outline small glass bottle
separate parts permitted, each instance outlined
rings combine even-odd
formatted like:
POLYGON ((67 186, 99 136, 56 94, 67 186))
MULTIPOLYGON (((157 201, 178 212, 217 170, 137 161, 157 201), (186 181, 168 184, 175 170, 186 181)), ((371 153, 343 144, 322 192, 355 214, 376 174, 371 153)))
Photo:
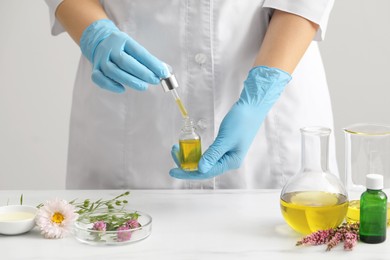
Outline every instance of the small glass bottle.
POLYGON ((201 139, 199 135, 196 131, 193 121, 188 117, 184 119, 184 124, 182 128, 179 136, 180 156, 180 161, 181 165, 180 166, 183 170, 188 171, 198 171, 198 163, 201 157, 202 152, 201 147, 201 139))
POLYGON ((386 239, 387 217, 387 198, 386 194, 382 191, 383 187, 383 176, 378 174, 368 174, 366 177, 366 186, 367 190, 362 193, 360 200, 360 224, 359 235, 362 242, 374 244, 384 242, 386 239))
POLYGON ((286 222, 291 228, 300 233, 305 235, 320 230, 324 230, 338 227, 343 221, 347 212, 348 202, 348 196, 345 188, 341 181, 337 176, 330 172, 328 167, 329 163, 328 155, 329 139, 331 131, 329 128, 312 126, 314 127, 306 127, 301 129, 302 159, 300 171, 294 176, 290 178, 281 191, 280 202, 280 206, 282 214, 286 222))

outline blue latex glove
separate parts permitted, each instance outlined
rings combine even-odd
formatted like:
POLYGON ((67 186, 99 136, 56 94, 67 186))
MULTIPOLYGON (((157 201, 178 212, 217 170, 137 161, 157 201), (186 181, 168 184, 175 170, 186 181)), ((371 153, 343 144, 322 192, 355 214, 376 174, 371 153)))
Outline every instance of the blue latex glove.
POLYGON ((80 42, 81 50, 84 56, 93 64, 92 79, 98 86, 111 91, 120 93, 125 91, 124 85, 141 91, 148 89, 148 84, 160 84, 160 78, 164 78, 168 77, 169 73, 168 69, 162 62, 152 55, 143 47, 126 34, 118 29, 112 21, 106 19, 102 19, 94 22, 84 30, 80 42))
MULTIPOLYGON (((280 95, 291 78, 290 74, 281 70, 264 66, 259 66, 251 69, 244 83, 244 87, 239 99, 232 107, 223 120, 220 127, 219 132, 213 144, 205 151, 198 164, 198 171, 194 172, 188 172, 184 171, 179 168, 175 168, 170 171, 170 176, 181 179, 205 179, 217 176, 229 170, 236 169, 240 167, 254 138, 267 114, 280 95)), ((173 158, 178 166, 180 165, 179 156, 179 147, 174 145, 171 152, 173 158)))

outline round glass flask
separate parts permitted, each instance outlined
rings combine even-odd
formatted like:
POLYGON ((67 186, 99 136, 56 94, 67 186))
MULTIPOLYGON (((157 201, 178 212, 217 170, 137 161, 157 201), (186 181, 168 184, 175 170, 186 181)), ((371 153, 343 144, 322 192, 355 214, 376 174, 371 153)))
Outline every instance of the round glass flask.
POLYGON ((307 127, 301 129, 302 158, 300 171, 289 180, 282 189, 280 199, 280 204, 282 215, 289 226, 296 231, 304 235, 312 233, 319 230, 324 230, 337 227, 344 221, 348 206, 348 197, 347 192, 342 182, 337 176, 330 172, 328 167, 329 163, 328 155, 329 151, 329 139, 331 131, 329 128, 321 127, 307 127))

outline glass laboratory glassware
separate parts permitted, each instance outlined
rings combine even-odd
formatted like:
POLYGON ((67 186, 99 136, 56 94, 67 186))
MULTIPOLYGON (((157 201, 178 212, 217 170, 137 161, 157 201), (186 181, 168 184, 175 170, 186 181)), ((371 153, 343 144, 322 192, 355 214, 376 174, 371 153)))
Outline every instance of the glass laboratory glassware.
POLYGON ((180 167, 184 170, 189 172, 198 170, 198 163, 200 159, 202 154, 201 145, 201 139, 199 135, 196 131, 195 126, 192 119, 188 117, 184 119, 184 124, 182 128, 179 136, 180 158, 180 167))
MULTIPOLYGON (((360 221, 360 194, 366 190, 365 185, 366 179, 366 175, 371 174, 379 174, 384 176, 384 188, 390 188, 390 125, 367 123, 357 123, 344 128, 345 144, 345 173, 343 181, 348 191, 351 191, 351 195, 346 220, 349 222, 356 222, 360 221)), ((390 203, 388 203, 388 224, 390 224, 390 203)))
POLYGON ((384 175, 384 188, 390 188, 390 126, 375 124, 368 124, 362 123, 360 124, 355 124, 344 128, 345 138, 345 172, 344 183, 348 190, 358 191, 361 192, 365 191, 365 187, 366 175, 372 173, 384 175))
POLYGON ((328 167, 329 163, 328 155, 329 149, 329 139, 331 131, 329 128, 313 126, 314 127, 306 127, 301 129, 302 158, 300 171, 287 181, 281 192, 280 201, 280 206, 282 214, 287 224, 296 231, 302 234, 309 234, 315 231, 338 227, 344 220, 348 206, 348 197, 347 192, 342 182, 337 176, 330 172, 328 167))
POLYGON ((162 87, 165 93, 166 92, 171 92, 180 111, 183 117, 184 118, 188 118, 188 113, 185 107, 176 90, 179 86, 178 82, 174 74, 173 73, 172 68, 168 65, 164 63, 164 64, 169 72, 169 75, 165 78, 160 81, 162 87))

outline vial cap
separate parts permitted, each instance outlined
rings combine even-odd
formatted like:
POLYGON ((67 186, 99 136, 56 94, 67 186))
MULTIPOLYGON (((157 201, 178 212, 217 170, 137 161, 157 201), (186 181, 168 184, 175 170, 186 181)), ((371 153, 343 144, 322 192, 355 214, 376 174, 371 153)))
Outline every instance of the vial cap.
POLYGON ((179 86, 175 76, 173 73, 172 67, 165 63, 163 63, 164 67, 168 70, 169 74, 167 77, 160 80, 161 85, 165 93, 176 88, 179 86))
POLYGON ((179 86, 175 76, 173 75, 175 74, 171 74, 168 78, 162 79, 161 80, 161 85, 163 88, 164 92, 167 92, 178 87, 179 86))
POLYGON ((369 189, 375 190, 379 190, 383 189, 383 176, 379 174, 367 174, 366 177, 366 188, 369 189))

